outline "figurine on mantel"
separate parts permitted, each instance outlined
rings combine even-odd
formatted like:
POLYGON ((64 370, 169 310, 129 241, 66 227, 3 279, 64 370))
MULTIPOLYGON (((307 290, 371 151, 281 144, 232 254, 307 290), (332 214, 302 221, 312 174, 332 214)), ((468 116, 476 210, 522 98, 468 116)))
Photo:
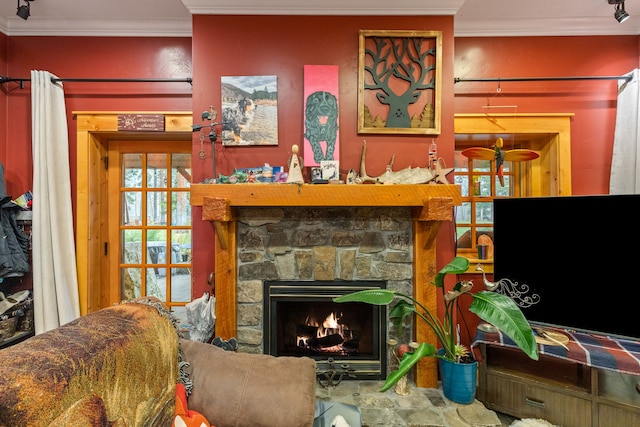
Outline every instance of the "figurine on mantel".
POLYGON ((298 154, 299 149, 298 145, 293 144, 292 149, 292 154, 289 163, 289 168, 286 183, 294 183, 303 184, 304 182, 302 171, 302 166, 298 154))

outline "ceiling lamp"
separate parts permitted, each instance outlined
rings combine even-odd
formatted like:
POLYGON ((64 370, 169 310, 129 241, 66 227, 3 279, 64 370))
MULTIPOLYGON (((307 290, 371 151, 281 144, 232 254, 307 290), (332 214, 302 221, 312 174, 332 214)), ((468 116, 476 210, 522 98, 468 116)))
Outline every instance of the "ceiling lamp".
POLYGON ((616 5, 614 16, 619 23, 621 23, 625 21, 630 17, 626 11, 625 12, 624 4, 624 0, 623 2, 616 5))
POLYGON ((630 17, 626 11, 624 6, 625 0, 608 0, 609 5, 610 4, 614 4, 615 6, 614 18, 620 23, 624 22, 625 21, 630 17))
POLYGON ((21 17, 22 19, 27 20, 30 15, 30 2, 34 0, 24 0, 26 3, 26 5, 20 5, 20 0, 18 0, 17 16, 21 17))

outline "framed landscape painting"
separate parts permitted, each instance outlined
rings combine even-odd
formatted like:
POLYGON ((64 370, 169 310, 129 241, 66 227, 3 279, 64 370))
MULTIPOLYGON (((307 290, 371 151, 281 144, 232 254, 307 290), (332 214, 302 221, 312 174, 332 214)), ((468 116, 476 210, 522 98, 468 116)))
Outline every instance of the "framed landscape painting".
POLYGON ((361 30, 359 36, 358 95, 358 133, 411 134, 424 134, 435 135, 440 134, 440 126, 442 63, 442 31, 361 30))
POLYGON ((222 76, 221 80, 222 106, 222 130, 221 134, 222 144, 227 146, 278 145, 277 85, 277 76, 222 76))

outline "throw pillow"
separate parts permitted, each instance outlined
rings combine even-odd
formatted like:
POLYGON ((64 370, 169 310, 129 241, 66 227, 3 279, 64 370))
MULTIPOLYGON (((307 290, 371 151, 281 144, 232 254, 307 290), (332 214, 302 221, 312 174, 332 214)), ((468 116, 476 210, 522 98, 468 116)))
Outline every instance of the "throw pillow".
POLYGON ((275 357, 270 355, 242 353, 224 350, 214 345, 182 339, 183 360, 189 364, 184 370, 189 374, 193 384, 192 392, 188 399, 190 408, 202 414, 209 420, 215 420, 216 427, 308 427, 313 425, 315 406, 316 362, 309 357, 275 357))

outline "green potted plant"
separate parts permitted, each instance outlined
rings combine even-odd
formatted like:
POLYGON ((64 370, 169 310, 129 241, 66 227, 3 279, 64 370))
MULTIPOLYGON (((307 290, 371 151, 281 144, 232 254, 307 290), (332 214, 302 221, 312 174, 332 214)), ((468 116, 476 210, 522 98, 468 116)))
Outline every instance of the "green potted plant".
MULTIPOLYGON (((397 369, 388 376, 380 391, 386 391, 399 381, 424 356, 438 357, 440 361, 459 362, 470 355, 469 350, 457 343, 456 326, 454 317, 460 297, 467 296, 473 299, 469 310, 484 321, 491 324, 513 340, 515 344, 533 360, 538 360, 538 348, 533 331, 519 307, 509 296, 486 290, 470 293, 473 285, 471 281, 459 281, 451 291, 445 292, 444 280, 447 274, 460 274, 466 272, 469 266, 469 259, 462 257, 455 257, 437 273, 431 284, 439 288, 444 304, 444 314, 442 318, 431 312, 411 296, 387 289, 374 289, 360 291, 334 298, 334 302, 361 302, 378 305, 387 305, 397 299, 396 304, 391 308, 389 318, 399 329, 406 316, 413 315, 425 322, 434 332, 441 346, 438 352, 433 343, 420 343, 417 348, 404 354, 397 369)), ((475 396, 475 372, 472 382, 475 396)))

